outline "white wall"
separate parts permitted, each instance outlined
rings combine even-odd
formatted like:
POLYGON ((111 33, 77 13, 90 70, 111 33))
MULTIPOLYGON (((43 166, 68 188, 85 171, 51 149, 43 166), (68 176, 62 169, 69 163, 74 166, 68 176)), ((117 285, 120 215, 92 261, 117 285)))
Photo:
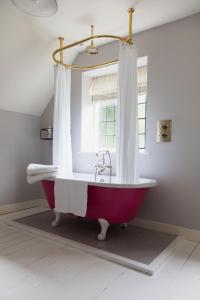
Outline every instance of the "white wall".
POLYGON ((35 163, 40 162, 40 136, 39 138, 40 121, 39 117, 18 113, 8 111, 0 110, 0 205, 5 204, 41 198, 41 190, 39 184, 29 185, 26 181, 26 168, 28 164, 32 162, 35 163))
MULTIPOLYGON (((134 38, 139 50, 139 56, 148 56, 148 87, 147 110, 147 136, 146 145, 149 155, 141 155, 141 176, 158 179, 160 185, 150 191, 143 206, 141 213, 142 218, 179 225, 191 228, 200 229, 200 197, 199 193, 200 177, 200 132, 198 124, 200 111, 200 94, 199 90, 200 74, 200 13, 196 15, 137 34, 134 38), (172 119, 172 143, 156 143, 156 122, 160 119, 172 119)), ((80 154, 81 130, 81 71, 73 71, 72 78, 72 94, 71 105, 72 127, 73 158, 75 171, 94 171, 95 154, 80 154)), ((100 55, 92 56, 82 53, 76 58, 75 63, 89 64, 107 59, 112 59, 118 57, 118 46, 116 42, 100 47, 100 55)), ((48 119, 48 110, 42 119, 48 119)))

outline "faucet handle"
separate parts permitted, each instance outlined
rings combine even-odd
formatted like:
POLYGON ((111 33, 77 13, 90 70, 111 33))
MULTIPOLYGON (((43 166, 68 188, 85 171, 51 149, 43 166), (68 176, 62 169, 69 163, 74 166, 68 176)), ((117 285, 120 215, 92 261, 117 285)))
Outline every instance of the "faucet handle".
POLYGON ((105 165, 106 168, 111 169, 113 167, 110 165, 105 165))

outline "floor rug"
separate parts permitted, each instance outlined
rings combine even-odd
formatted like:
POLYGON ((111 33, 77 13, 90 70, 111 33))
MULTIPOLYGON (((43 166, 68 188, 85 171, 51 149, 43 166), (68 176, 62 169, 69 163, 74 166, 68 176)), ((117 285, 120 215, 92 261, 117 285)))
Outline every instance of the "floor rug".
POLYGON ((159 264, 162 260, 160 256, 166 257, 169 249, 171 249, 171 243, 172 245, 178 236, 161 232, 130 225, 125 230, 119 225, 111 225, 108 231, 106 241, 97 241, 97 235, 100 230, 100 227, 97 221, 89 221, 85 219, 71 215, 65 214, 62 215, 61 223, 59 227, 54 228, 50 225, 54 218, 54 215, 52 211, 46 211, 44 212, 35 214, 14 220, 14 223, 28 226, 28 227, 37 229, 43 232, 49 233, 54 235, 66 239, 66 241, 73 241, 79 243, 80 245, 84 245, 90 249, 96 250, 98 255, 105 257, 107 252, 108 258, 112 259, 112 255, 117 262, 117 257, 121 258, 120 263, 127 262, 128 267, 130 262, 133 262, 133 265, 146 266, 147 273, 151 274, 152 264, 153 266, 156 259, 159 264))

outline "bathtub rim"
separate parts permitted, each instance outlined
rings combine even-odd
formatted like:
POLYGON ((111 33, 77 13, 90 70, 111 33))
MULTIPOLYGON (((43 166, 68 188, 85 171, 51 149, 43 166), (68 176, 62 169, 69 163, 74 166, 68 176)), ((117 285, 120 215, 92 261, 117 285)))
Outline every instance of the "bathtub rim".
POLYGON ((94 178, 94 175, 90 173, 80 173, 74 172, 73 175, 75 177, 54 177, 43 179, 45 180, 52 181, 56 181, 56 179, 61 179, 66 180, 64 179, 81 182, 86 182, 91 186, 95 186, 111 188, 147 188, 156 187, 158 184, 157 180, 153 179, 145 178, 142 177, 138 180, 140 181, 139 183, 127 184, 123 184, 116 181, 116 177, 114 176, 111 177, 113 181, 110 182, 112 183, 106 182, 96 182, 93 180, 92 182, 92 178, 94 178), (85 174, 85 179, 84 177, 85 174))

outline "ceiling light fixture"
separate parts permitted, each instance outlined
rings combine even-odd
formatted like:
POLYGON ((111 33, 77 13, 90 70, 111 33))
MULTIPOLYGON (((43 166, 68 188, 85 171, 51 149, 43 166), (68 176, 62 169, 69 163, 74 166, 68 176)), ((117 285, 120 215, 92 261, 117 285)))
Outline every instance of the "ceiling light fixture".
POLYGON ((48 17, 52 16, 56 13, 58 9, 58 5, 56 0, 10 0, 17 8, 23 12, 33 16, 40 17, 48 17))

